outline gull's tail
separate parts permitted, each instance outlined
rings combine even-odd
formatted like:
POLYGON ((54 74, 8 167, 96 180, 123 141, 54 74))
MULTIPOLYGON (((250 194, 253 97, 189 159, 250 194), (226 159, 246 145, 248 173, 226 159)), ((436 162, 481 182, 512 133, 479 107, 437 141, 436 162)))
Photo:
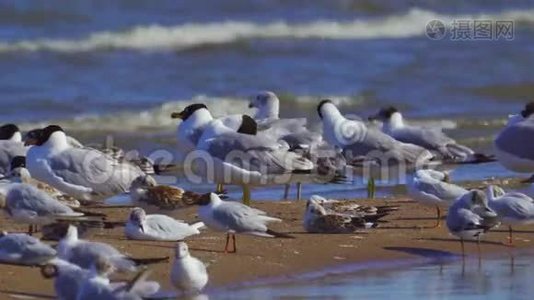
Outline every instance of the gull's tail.
POLYGON ((192 224, 191 227, 197 230, 199 230, 205 227, 205 224, 202 222, 199 222, 192 224))

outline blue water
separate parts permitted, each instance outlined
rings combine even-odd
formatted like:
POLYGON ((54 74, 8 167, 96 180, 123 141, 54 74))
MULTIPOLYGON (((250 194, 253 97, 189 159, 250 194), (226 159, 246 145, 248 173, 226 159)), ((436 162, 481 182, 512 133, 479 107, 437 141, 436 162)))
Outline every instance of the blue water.
POLYGON ((389 264, 372 263, 365 265, 344 266, 342 273, 335 269, 311 274, 305 274, 298 278, 279 279, 277 283, 257 284, 213 291, 207 294, 212 299, 372 299, 376 300, 387 299, 484 299, 491 300, 514 299, 531 299, 534 292, 534 287, 531 282, 534 275, 534 270, 532 260, 528 253, 516 254, 512 257, 504 253, 500 257, 479 260, 475 257, 469 257, 464 261, 455 254, 433 250, 426 250, 422 254, 432 256, 418 260, 393 262, 389 264), (357 271, 346 273, 351 267, 357 271))

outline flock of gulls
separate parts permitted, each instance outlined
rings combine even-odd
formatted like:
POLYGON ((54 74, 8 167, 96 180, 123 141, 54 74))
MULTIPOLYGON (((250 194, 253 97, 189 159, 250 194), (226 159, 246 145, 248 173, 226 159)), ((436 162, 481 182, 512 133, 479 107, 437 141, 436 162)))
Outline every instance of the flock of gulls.
MULTIPOLYGON (((435 207, 437 212, 436 227, 440 226, 442 209, 447 208, 446 225, 450 233, 458 237, 464 251, 464 240, 479 240, 482 235, 501 224, 509 226, 509 244, 513 243, 512 226, 534 222, 534 201, 529 196, 490 185, 484 190, 475 189, 469 190, 451 182, 447 172, 437 170, 434 166, 498 161, 510 170, 534 174, 534 151, 525 141, 534 136, 534 103, 530 103, 518 115, 513 115, 495 139, 495 157, 478 153, 447 136, 439 129, 419 127, 407 124, 398 110, 393 107, 385 107, 367 121, 353 117, 345 117, 332 100, 321 100, 316 109, 322 123, 322 132, 310 130, 305 119, 279 119, 279 99, 274 93, 266 91, 257 94, 250 102, 250 107, 257 110, 256 116, 234 115, 214 118, 206 105, 201 103, 190 105, 170 116, 181 120, 177 129, 178 150, 187 158, 190 154, 209 159, 209 166, 189 160, 190 167, 205 180, 217 184, 213 193, 201 194, 175 186, 158 184, 154 176, 165 172, 165 168, 142 156, 127 156, 120 148, 100 149, 86 147, 55 124, 31 130, 23 135, 15 124, 0 126, 0 207, 11 221, 28 225, 28 233, 0 233, 0 263, 39 267, 44 278, 52 278, 58 299, 140 299, 159 293, 160 283, 148 280, 149 273, 144 265, 167 262, 167 258, 134 258, 105 243, 81 239, 78 231, 93 226, 114 226, 119 224, 108 224, 105 214, 92 212, 89 208, 104 207, 115 197, 127 197, 132 204, 129 218, 121 223, 126 237, 133 240, 177 242, 169 279, 177 289, 187 295, 200 293, 209 282, 206 264, 191 255, 185 240, 191 236, 201 234, 204 228, 226 233, 225 253, 237 253, 236 234, 246 234, 269 238, 295 238, 289 234, 272 230, 268 224, 283 221, 249 205, 251 187, 286 184, 286 198, 290 184, 297 184, 299 198, 302 183, 343 183, 346 172, 367 167, 407 166, 409 179, 406 185, 409 195, 417 202, 435 207), (198 222, 190 224, 163 214, 149 214, 141 207, 154 206, 164 210, 175 210, 194 205, 198 206, 198 222), (237 185, 243 188, 243 201, 225 201, 224 185, 237 185), (121 282, 110 281, 113 272, 137 272, 133 280, 121 282), (32 235, 36 231, 59 242, 55 248, 32 235)), ((378 226, 389 213, 403 208, 390 205, 380 206, 361 205, 354 201, 332 200, 314 194, 307 202, 303 220, 303 228, 310 233, 349 233, 378 226)))

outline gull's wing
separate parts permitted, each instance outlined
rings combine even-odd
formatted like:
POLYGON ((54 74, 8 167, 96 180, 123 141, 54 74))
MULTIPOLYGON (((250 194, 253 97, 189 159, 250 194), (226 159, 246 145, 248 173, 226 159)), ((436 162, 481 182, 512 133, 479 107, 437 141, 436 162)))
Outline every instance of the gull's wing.
POLYGON ((402 128, 397 129, 392 132, 392 136, 396 139, 403 142, 418 145, 427 149, 435 150, 446 145, 451 143, 455 143, 455 141, 444 134, 441 130, 432 128, 417 127, 413 126, 406 126, 402 128))
POLYGON ((32 211, 38 216, 80 216, 81 214, 75 212, 69 207, 51 197, 46 193, 30 185, 22 183, 15 183, 10 186, 6 199, 7 205, 11 211, 24 210, 32 211))
POLYGON ((207 146, 205 150, 212 156, 250 171, 256 171, 269 174, 281 174, 290 173, 296 171, 308 171, 313 169, 313 163, 297 154, 281 149, 276 141, 251 135, 229 132, 220 135, 214 138, 207 140, 207 146))
POLYGON ((462 187, 457 185, 439 181, 435 180, 424 180, 427 178, 421 178, 414 180, 414 186, 419 192, 430 194, 435 196, 445 201, 450 202, 454 201, 459 197, 467 193, 468 191, 462 187))
POLYGON ((258 214, 255 209, 251 209, 247 206, 234 202, 226 202, 216 207, 213 212, 213 217, 218 223, 223 224, 229 229, 238 232, 265 232, 267 229, 266 223, 270 221, 277 221, 280 219, 273 218, 263 215, 258 214))
POLYGON ((0 238, 0 260, 6 259, 10 262, 33 265, 34 264, 43 263, 52 258, 56 255, 56 251, 51 247, 35 238, 25 234, 17 233, 15 234, 7 234, 0 238))
POLYGON ((127 162, 119 162, 104 154, 98 151, 84 148, 70 148, 50 158, 49 162, 51 171, 55 176, 60 178, 65 182, 80 188, 91 189, 92 192, 101 195, 111 195, 120 193, 128 190, 132 181, 142 174, 141 170, 135 166, 127 162))
POLYGON ((526 141, 528 141, 534 137, 534 120, 530 118, 507 127, 502 130, 495 140, 495 145, 501 150, 522 158, 533 160, 534 158, 534 144, 526 141))

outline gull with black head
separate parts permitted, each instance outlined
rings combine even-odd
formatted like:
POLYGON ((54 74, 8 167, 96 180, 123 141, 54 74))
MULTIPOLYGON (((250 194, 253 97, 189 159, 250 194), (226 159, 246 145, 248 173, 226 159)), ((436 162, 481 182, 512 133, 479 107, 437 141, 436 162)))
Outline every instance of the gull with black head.
POLYGON ((118 194, 127 190, 134 179, 144 174, 138 167, 126 162, 118 162, 100 151, 93 149, 72 147, 68 142, 64 131, 60 126, 51 125, 42 129, 35 142, 28 152, 26 158, 27 167, 33 178, 46 183, 63 192, 80 200, 89 201, 99 200, 112 195, 118 194))

